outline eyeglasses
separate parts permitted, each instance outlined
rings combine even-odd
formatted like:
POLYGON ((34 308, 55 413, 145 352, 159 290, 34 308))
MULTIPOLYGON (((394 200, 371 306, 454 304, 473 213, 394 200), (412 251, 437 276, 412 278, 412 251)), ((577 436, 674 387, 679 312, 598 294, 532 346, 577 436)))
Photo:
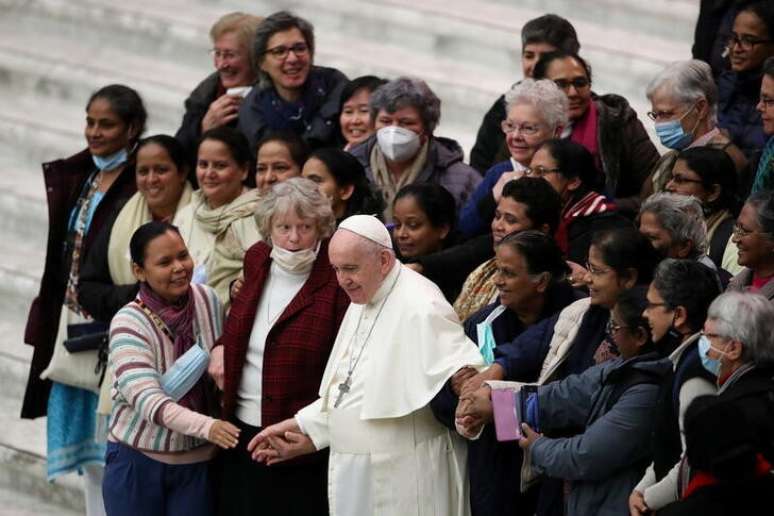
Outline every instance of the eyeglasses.
POLYGON ((621 325, 614 323, 612 319, 609 319, 606 325, 606 330, 607 334, 612 336, 622 329, 626 328, 630 328, 627 326, 621 325))
POLYGON ((749 230, 744 228, 738 223, 733 226, 732 235, 738 238, 743 238, 753 234, 760 232, 755 230, 749 230))
POLYGON ((769 97, 764 95, 761 95, 759 99, 759 103, 763 105, 765 109, 769 109, 774 108, 774 98, 769 97))
POLYGON ((213 48, 209 50, 210 55, 217 59, 232 60, 239 57, 241 54, 238 52, 231 50, 224 50, 213 48))
POLYGON ((586 266, 586 268, 592 276, 598 277, 607 273, 612 269, 608 269, 598 268, 593 266, 589 263, 587 261, 586 266))
POLYGON ((577 92, 589 87, 591 83, 589 79, 585 77, 579 77, 571 80, 559 79, 553 81, 557 86, 559 88, 564 91, 568 91, 571 86, 575 88, 577 92))
POLYGON ((727 40, 728 48, 733 48, 733 46, 738 44, 742 49, 748 51, 752 49, 755 45, 770 43, 772 40, 752 37, 750 36, 740 36, 737 34, 732 32, 729 36, 727 40))
POLYGON ((703 182, 700 180, 693 179, 677 174, 672 174, 669 180, 676 184, 680 184, 693 183, 700 184, 703 182))
POLYGON ((269 55, 278 60, 283 60, 288 57, 288 56, 291 51, 297 56, 303 56, 307 54, 309 50, 307 43, 297 43, 290 46, 282 45, 268 49, 264 53, 269 55))
POLYGON ((536 166, 534 167, 530 167, 525 170, 525 175, 528 176, 539 177, 543 177, 551 173, 557 173, 561 172, 561 168, 548 168, 541 166, 536 166))
POLYGON ((519 124, 515 123, 508 120, 501 121, 501 127, 502 131, 506 134, 510 134, 517 131, 524 135, 533 136, 537 134, 540 130, 541 126, 537 124, 527 124, 529 123, 519 124))
MULTIPOLYGON (((672 120, 675 116, 675 111, 650 111, 646 113, 650 119, 654 121, 665 120, 672 120)), ((694 104, 679 117, 677 121, 682 121, 694 108, 697 104, 694 104)))

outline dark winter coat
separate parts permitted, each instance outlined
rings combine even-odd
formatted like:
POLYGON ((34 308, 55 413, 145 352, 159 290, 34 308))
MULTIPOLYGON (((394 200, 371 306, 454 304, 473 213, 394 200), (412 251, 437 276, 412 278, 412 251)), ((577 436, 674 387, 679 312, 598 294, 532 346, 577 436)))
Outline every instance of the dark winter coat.
MULTIPOLYGON (((30 371, 21 413, 23 418, 34 418, 46 415, 48 398, 52 382, 40 379, 40 374, 48 365, 52 356, 69 273, 72 251, 66 248, 69 216, 76 203, 86 181, 95 168, 89 151, 85 150, 71 157, 43 164, 44 183, 46 187, 49 221, 49 229, 45 265, 38 296, 32 301, 25 329, 24 342, 34 347, 30 371)), ((95 211, 89 229, 84 238, 81 259, 86 257, 96 236, 111 216, 117 203, 130 197, 136 190, 133 164, 128 162, 124 169, 105 194, 95 211)))

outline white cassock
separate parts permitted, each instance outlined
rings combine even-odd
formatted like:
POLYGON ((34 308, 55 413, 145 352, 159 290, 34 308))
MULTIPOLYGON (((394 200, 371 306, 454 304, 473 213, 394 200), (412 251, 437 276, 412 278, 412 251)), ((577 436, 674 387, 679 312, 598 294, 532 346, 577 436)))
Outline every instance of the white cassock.
POLYGON ((351 304, 343 320, 322 379, 318 400, 297 413, 296 420, 318 449, 330 446, 329 475, 329 505, 332 516, 460 516, 469 514, 465 442, 434 419, 429 403, 456 371, 468 364, 481 370, 485 365, 477 348, 465 335, 456 315, 435 284, 397 262, 368 305, 351 304), (340 386, 364 344, 365 348, 353 371, 350 389, 335 408, 340 386))

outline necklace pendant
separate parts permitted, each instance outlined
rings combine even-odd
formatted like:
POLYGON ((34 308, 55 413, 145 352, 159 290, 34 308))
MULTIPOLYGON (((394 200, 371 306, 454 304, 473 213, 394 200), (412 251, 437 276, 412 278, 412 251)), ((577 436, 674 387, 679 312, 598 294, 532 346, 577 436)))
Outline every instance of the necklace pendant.
POLYGON ((349 392, 350 390, 351 375, 348 375, 345 381, 339 384, 338 387, 339 393, 336 400, 334 404, 334 408, 338 408, 345 394, 349 392))

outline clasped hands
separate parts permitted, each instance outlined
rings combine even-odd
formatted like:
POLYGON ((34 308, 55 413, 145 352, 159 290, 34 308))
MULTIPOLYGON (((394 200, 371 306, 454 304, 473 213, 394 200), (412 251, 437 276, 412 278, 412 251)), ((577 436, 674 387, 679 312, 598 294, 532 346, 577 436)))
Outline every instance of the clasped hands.
POLYGON ((313 453, 316 449, 311 439, 301 431, 294 418, 291 418, 265 428, 248 443, 247 448, 253 460, 271 465, 287 461, 302 455, 313 453))
POLYGON ((451 388, 460 399, 455 412, 455 424, 460 434, 467 438, 475 438, 480 432, 484 425, 492 420, 492 407, 490 395, 491 390, 485 382, 489 380, 497 380, 502 379, 503 373, 502 369, 499 365, 495 364, 486 370, 478 374, 473 368, 465 367, 456 372, 451 379, 451 388))

